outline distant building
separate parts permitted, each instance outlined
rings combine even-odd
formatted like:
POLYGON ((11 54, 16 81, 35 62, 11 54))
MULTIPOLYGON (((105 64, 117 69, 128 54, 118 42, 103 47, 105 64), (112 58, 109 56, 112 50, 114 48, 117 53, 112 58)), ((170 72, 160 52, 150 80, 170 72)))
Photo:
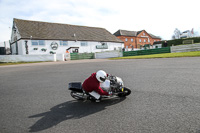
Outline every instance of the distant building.
POLYGON ((180 36, 180 38, 186 38, 193 37, 192 34, 190 30, 185 30, 187 31, 182 32, 180 36))
POLYGON ((24 55, 28 54, 32 55, 43 54, 63 54, 67 52, 88 53, 92 53, 104 51, 117 50, 124 48, 124 42, 119 39, 103 28, 80 26, 65 24, 54 23, 34 21, 24 20, 18 19, 14 19, 13 22, 12 32, 11 39, 11 46, 12 54, 19 55, 24 55))
POLYGON ((5 42, 0 42, 0 55, 5 55, 10 54, 10 45, 9 41, 3 41, 5 42))
POLYGON ((191 31, 189 30, 183 31, 185 32, 179 32, 181 31, 176 28, 174 31, 174 36, 173 34, 172 39, 176 39, 185 38, 194 37, 194 34, 193 27, 191 31))
POLYGON ((153 45, 153 43, 157 41, 161 41, 161 38, 150 33, 148 33, 144 30, 140 31, 131 31, 123 30, 119 30, 113 34, 115 35, 115 36, 124 42, 124 45, 126 50, 129 49, 139 49, 145 46, 146 45, 153 45))

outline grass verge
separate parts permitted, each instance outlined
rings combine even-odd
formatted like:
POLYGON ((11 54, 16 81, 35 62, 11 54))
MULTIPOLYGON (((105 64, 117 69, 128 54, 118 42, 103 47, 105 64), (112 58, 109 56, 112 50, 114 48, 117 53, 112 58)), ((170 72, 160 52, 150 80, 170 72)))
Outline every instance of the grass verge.
POLYGON ((41 63, 41 61, 37 61, 39 62, 0 62, 0 66, 11 65, 25 64, 36 63, 41 63))
POLYGON ((110 58, 111 60, 126 59, 143 59, 158 58, 168 58, 183 57, 196 57, 200 56, 200 51, 195 51, 193 52, 188 52, 174 53, 168 53, 160 54, 146 55, 134 56, 120 57, 114 58, 110 58))

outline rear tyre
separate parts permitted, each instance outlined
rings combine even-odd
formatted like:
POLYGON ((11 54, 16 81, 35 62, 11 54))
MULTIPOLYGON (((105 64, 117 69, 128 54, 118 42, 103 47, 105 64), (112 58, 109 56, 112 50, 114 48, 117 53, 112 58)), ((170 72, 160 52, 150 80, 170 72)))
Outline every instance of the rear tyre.
POLYGON ((118 93, 118 97, 125 97, 131 94, 131 90, 125 87, 124 88, 124 92, 119 94, 118 93))
POLYGON ((83 93, 75 92, 76 91, 71 91, 71 93, 70 93, 73 98, 77 100, 84 100, 83 95, 83 93))

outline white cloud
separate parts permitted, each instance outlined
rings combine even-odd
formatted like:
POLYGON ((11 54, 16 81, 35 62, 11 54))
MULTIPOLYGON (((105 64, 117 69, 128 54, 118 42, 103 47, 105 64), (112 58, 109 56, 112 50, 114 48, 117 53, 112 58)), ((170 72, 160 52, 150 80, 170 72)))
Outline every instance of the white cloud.
POLYGON ((140 1, 136 0, 125 0, 121 1, 117 0, 58 0, 54 1, 44 0, 17 0, 19 1, 11 0, 0 0, 0 27, 1 31, 0 36, 0 42, 9 40, 11 36, 9 27, 12 27, 13 18, 25 19, 39 21, 51 22, 71 24, 76 25, 80 25, 96 27, 101 27, 106 29, 112 33, 116 32, 118 29, 131 30, 141 30, 145 29, 146 31, 161 37, 164 39, 171 39, 174 29, 177 28, 181 30, 181 31, 194 29, 199 30, 200 28, 198 16, 198 0, 163 0, 165 1, 157 0, 144 0, 140 1))

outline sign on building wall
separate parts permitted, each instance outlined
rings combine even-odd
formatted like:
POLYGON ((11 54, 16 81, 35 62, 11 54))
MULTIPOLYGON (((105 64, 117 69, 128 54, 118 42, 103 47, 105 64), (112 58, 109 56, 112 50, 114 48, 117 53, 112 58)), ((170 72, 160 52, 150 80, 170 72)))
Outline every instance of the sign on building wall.
POLYGON ((96 49, 108 49, 108 45, 105 43, 100 44, 102 45, 96 45, 96 49))
POLYGON ((108 48, 107 44, 106 46, 98 45, 97 44, 96 49, 108 49, 108 48))
POLYGON ((51 45, 50 45, 53 50, 57 50, 58 46, 58 43, 54 42, 52 42, 51 45))

